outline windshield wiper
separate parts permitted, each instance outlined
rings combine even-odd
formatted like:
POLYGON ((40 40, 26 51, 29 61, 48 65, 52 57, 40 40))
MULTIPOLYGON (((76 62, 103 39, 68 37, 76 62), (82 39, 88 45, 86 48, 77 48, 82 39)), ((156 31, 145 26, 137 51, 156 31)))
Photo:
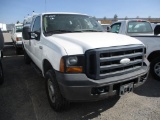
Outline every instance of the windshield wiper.
POLYGON ((87 30, 82 30, 82 32, 104 32, 102 31, 95 30, 89 29, 85 29, 87 30))
POLYGON ((51 30, 53 31, 48 31, 44 33, 46 34, 50 34, 53 35, 51 34, 62 33, 70 33, 75 31, 65 30, 51 30))

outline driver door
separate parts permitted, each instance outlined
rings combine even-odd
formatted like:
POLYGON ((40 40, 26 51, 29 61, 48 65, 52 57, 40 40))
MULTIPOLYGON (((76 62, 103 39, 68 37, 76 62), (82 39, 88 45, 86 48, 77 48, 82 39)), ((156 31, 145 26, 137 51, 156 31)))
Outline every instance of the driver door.
POLYGON ((43 48, 41 42, 41 20, 40 16, 37 16, 35 19, 34 23, 31 30, 32 34, 31 32, 31 38, 34 38, 30 40, 32 47, 31 52, 33 56, 34 62, 39 68, 41 68, 42 58, 43 48))

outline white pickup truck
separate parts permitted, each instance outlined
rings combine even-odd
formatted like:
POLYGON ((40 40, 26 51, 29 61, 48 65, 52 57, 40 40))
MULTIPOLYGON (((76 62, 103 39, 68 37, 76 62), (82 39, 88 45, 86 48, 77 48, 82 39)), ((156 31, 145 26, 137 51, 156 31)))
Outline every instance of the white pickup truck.
POLYGON ((145 57, 145 53, 146 49, 143 43, 136 39, 127 36, 104 32, 100 24, 93 18, 89 16, 83 14, 73 13, 43 13, 33 17, 31 25, 24 25, 23 31, 22 33, 23 37, 24 53, 24 59, 26 63, 30 63, 31 59, 41 71, 43 75, 46 79, 46 88, 49 102, 53 109, 57 111, 61 110, 72 101, 91 101, 103 99, 107 98, 108 96, 119 95, 132 91, 136 87, 137 87, 145 82, 147 78, 149 69, 149 63, 145 57))
POLYGON ((12 30, 11 33, 11 38, 15 47, 17 55, 18 54, 19 54, 22 49, 22 34, 23 24, 15 24, 15 25, 12 30))
POLYGON ((143 20, 121 20, 117 22, 116 22, 111 25, 111 32, 116 33, 127 35, 135 38, 141 41, 145 44, 147 48, 147 52, 146 53, 148 61, 151 62, 151 68, 150 70, 152 75, 158 80, 160 80, 160 36, 157 34, 160 34, 160 26, 156 26, 156 27, 153 31, 153 29, 150 22, 143 20))

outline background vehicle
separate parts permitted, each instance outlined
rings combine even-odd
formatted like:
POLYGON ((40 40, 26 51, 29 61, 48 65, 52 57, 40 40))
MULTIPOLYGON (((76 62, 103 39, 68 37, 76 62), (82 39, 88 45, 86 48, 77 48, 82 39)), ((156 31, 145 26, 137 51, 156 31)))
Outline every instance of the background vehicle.
POLYGON ((160 26, 156 26, 154 30, 153 29, 150 22, 142 20, 123 20, 112 24, 111 27, 111 32, 116 33, 127 35, 135 38, 141 41, 146 45, 147 49, 147 58, 151 64, 151 72, 154 77, 159 80, 160 80, 160 65, 159 67, 160 61, 160 36, 158 35, 160 32, 160 26))
POLYGON ((15 47, 17 55, 18 54, 21 52, 22 48, 22 34, 23 24, 15 24, 15 25, 11 33, 11 38, 15 47))
POLYGON ((106 32, 110 29, 110 24, 101 24, 101 25, 106 32))
POLYGON ((3 35, 1 29, 0 30, 0 83, 1 85, 4 81, 3 69, 1 59, 3 57, 3 53, 2 52, 4 44, 4 40, 3 35))
POLYGON ((107 98, 108 96, 119 95, 123 95, 127 92, 131 92, 136 87, 143 84, 146 80, 148 75, 149 66, 149 62, 145 59, 145 47, 143 43, 133 38, 127 36, 104 32, 103 28, 101 26, 96 20, 89 16, 81 14, 75 13, 43 13, 33 17, 30 27, 28 27, 28 24, 24 25, 23 32, 24 57, 25 63, 29 64, 32 60, 46 79, 46 89, 50 105, 57 111, 61 110, 68 105, 70 101, 93 101, 107 98))
POLYGON ((7 32, 7 29, 6 24, 2 23, 0 23, 0 28, 2 32, 7 32))
POLYGON ((160 26, 160 23, 151 23, 151 25, 153 29, 154 30, 156 26, 160 26))

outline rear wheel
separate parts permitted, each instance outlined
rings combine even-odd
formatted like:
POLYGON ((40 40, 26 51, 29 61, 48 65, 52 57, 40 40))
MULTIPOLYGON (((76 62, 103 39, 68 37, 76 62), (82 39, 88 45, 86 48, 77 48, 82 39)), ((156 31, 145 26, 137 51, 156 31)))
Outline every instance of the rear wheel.
POLYGON ((1 60, 0 61, 0 83, 1 85, 4 81, 4 78, 2 65, 1 60))
POLYGON ((52 108, 56 111, 61 111, 67 108, 68 106, 69 108, 69 102, 64 98, 63 97, 61 94, 58 83, 57 82, 55 74, 53 70, 49 70, 46 74, 46 89, 49 102, 52 108))
POLYGON ((158 80, 160 80, 160 58, 155 58, 151 63, 151 73, 154 78, 158 80))

